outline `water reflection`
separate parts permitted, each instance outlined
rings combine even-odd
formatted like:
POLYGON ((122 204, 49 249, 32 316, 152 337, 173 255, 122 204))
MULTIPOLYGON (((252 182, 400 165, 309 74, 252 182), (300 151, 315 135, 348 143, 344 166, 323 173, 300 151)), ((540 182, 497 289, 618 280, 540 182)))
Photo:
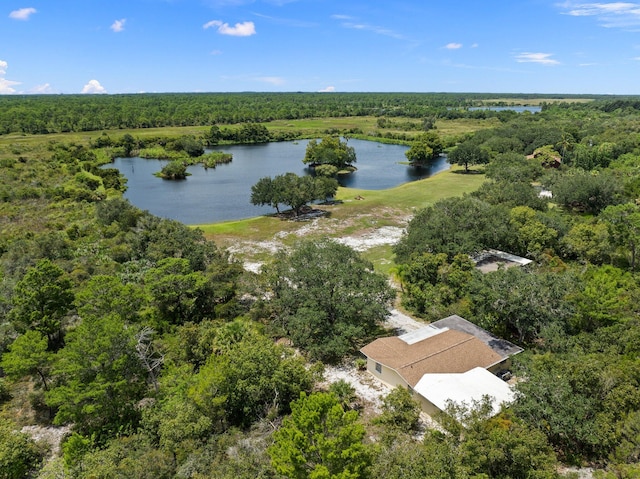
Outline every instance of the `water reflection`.
MULTIPOLYGON (((250 202, 251 187, 262 177, 294 172, 299 175, 313 174, 302 162, 308 141, 299 141, 250 145, 237 145, 218 148, 233 155, 233 161, 207 170, 200 166, 190 166, 187 171, 192 174, 184 181, 167 181, 153 176, 168 162, 160 160, 146 160, 139 158, 118 158, 111 167, 117 167, 128 179, 128 189, 124 196, 133 204, 158 216, 175 219, 187 224, 200 224, 239 219, 273 213, 273 208, 252 206, 250 202)), ((408 182, 428 177, 449 168, 446 158, 442 157, 425 166, 413 167, 401 163, 406 161, 404 154, 408 147, 399 145, 390 145, 351 139, 348 144, 356 149, 357 171, 339 178, 340 186, 369 190, 387 189, 408 182)))

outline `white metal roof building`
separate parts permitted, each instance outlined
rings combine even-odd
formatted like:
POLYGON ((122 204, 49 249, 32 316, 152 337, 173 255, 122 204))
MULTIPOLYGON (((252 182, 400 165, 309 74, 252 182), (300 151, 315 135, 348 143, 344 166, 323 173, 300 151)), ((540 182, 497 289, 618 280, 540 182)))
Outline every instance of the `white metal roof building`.
POLYGON ((514 400, 514 393, 509 384, 482 367, 477 367, 463 373, 428 373, 423 375, 419 382, 415 385, 414 390, 426 399, 440 410, 445 410, 448 400, 460 404, 465 403, 470 406, 475 401, 481 401, 484 396, 490 396, 493 408, 492 414, 497 414, 500 410, 502 404, 508 404, 514 400))

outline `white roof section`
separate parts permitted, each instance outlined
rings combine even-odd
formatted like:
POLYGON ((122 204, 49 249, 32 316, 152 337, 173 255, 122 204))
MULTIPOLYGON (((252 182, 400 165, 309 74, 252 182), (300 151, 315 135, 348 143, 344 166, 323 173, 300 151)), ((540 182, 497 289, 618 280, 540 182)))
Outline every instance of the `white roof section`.
POLYGON ((438 335, 450 329, 447 327, 440 328, 430 325, 421 328, 404 334, 397 337, 406 343, 406 344, 411 345, 433 336, 438 335))
POLYGON ((489 258, 494 257, 508 262, 515 263, 522 266, 525 266, 533 262, 532 260, 512 254, 498 250, 493 249, 489 249, 483 251, 471 259, 476 263, 479 263, 489 258))
POLYGON ((515 398, 513 390, 507 383, 484 368, 477 367, 464 373, 453 373, 425 374, 413 389, 441 410, 445 410, 449 400, 459 404, 465 403, 470 406, 475 401, 481 401, 486 394, 492 398, 492 415, 497 414, 500 410, 501 405, 511 403, 515 398))

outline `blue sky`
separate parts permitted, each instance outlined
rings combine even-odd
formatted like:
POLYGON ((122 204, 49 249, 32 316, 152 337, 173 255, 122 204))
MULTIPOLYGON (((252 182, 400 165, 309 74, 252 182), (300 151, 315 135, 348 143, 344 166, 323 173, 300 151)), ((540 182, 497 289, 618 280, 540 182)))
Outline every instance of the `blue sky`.
POLYGON ((403 1, 265 0, 0 0, 0 94, 52 93, 227 92, 246 91, 447 92, 640 94, 640 3, 618 2, 585 3, 542 0, 407 0, 403 1))

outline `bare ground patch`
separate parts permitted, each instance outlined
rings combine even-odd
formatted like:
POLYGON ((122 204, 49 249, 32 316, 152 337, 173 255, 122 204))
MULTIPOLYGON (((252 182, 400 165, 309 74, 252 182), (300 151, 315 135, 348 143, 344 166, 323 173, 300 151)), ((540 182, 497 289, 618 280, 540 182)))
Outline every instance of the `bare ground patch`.
POLYGON ((291 230, 285 230, 275 233, 271 238, 260 241, 241 241, 228 245, 227 249, 234 258, 241 260, 248 271, 259 272, 262 262, 258 258, 273 254, 286 247, 297 239, 309 237, 332 237, 338 242, 349 246, 360 253, 376 247, 396 244, 400 239, 410 218, 406 216, 394 217, 396 225, 385 224, 378 226, 380 214, 391 215, 392 211, 379 211, 374 215, 366 215, 365 217, 337 219, 318 214, 313 210, 309 215, 305 215, 295 218, 299 226, 291 230), (361 226, 363 222, 369 224, 365 227, 361 226))

